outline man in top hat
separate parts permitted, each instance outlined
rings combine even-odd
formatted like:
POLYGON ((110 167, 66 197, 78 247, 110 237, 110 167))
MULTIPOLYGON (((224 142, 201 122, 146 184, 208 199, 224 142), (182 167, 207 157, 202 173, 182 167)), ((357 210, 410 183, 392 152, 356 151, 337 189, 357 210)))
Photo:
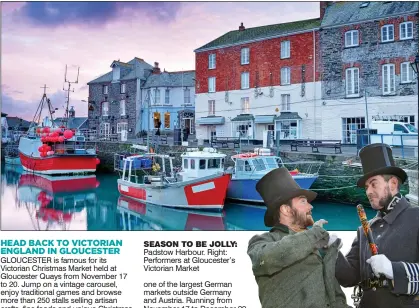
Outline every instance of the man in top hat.
POLYGON ((340 284, 345 287, 360 286, 363 292, 359 307, 379 308, 419 307, 419 238, 419 207, 413 207, 400 193, 400 185, 405 182, 407 176, 404 170, 395 166, 391 148, 385 144, 371 144, 361 149, 359 153, 364 174, 357 182, 358 187, 365 188, 371 207, 377 211, 376 215, 369 223, 378 251, 377 255, 372 256, 367 239, 360 226, 357 231, 357 235, 348 254, 344 256, 339 252, 336 268, 336 276, 340 284))
POLYGON ((268 232, 255 236, 250 239, 247 252, 252 262, 253 273, 259 288, 259 298, 263 308, 299 308, 303 307, 318 308, 347 308, 345 296, 335 277, 335 267, 340 239, 334 240, 328 249, 329 233, 321 226, 328 222, 322 219, 314 223, 311 212, 313 207, 309 203, 317 197, 316 193, 299 187, 286 168, 277 168, 267 174, 257 183, 256 188, 266 204, 267 208, 264 218, 265 225, 273 228, 268 232))

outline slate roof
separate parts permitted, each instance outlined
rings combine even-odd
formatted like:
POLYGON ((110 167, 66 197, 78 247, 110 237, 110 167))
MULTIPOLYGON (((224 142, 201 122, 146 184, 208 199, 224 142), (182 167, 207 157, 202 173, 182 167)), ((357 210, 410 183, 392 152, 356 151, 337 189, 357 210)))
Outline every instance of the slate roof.
MULTIPOLYGON (((125 67, 130 67, 131 69, 125 76, 121 76, 120 80, 126 80, 138 78, 145 80, 151 72, 153 66, 149 64, 142 59, 136 57, 127 63, 119 61, 113 61, 112 64, 118 64, 125 67)), ((87 83, 88 85, 98 83, 111 82, 113 77, 112 71, 111 71, 87 83)))
POLYGON ((231 121, 245 121, 254 120, 254 116, 251 114, 240 114, 235 117, 236 118, 231 119, 231 121))
POLYGON ((182 87, 182 85, 186 87, 195 87, 195 71, 183 71, 183 72, 164 72, 160 74, 151 74, 147 79, 145 84, 142 88, 161 87, 182 87), (182 81, 182 73, 183 73, 183 84, 182 81))
MULTIPOLYGON (((76 117, 72 118, 69 118, 68 120, 67 127, 71 129, 76 129, 83 125, 86 121, 87 121, 88 117, 76 117)), ((60 125, 65 118, 57 118, 53 121, 58 125, 60 125)))
POLYGON ((418 1, 410 2, 406 1, 392 2, 359 2, 341 1, 329 5, 326 10, 320 27, 326 27, 336 25, 346 24, 369 20, 382 19, 387 16, 400 15, 411 12, 417 13, 419 9, 418 1), (361 7, 363 3, 368 4, 367 6, 361 7))
POLYGON ((267 39, 287 35, 301 31, 314 29, 320 27, 321 22, 319 18, 311 19, 279 24, 269 25, 251 28, 247 28, 243 31, 235 30, 231 31, 195 50, 196 52, 230 46, 243 44, 251 41, 267 39))
POLYGON ((281 112, 280 115, 275 118, 275 120, 286 120, 297 119, 301 120, 302 119, 298 114, 297 112, 281 112))
POLYGON ((22 128, 29 128, 31 122, 28 121, 20 118, 18 117, 6 117, 9 128, 15 128, 19 127, 22 128))

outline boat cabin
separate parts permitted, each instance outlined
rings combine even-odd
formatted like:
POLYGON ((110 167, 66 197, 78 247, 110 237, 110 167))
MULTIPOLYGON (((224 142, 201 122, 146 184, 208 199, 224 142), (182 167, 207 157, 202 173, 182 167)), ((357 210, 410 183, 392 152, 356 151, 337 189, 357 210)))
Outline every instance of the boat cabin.
POLYGON ((217 153, 216 149, 210 148, 205 148, 201 151, 198 149, 190 149, 185 153, 181 155, 182 163, 182 171, 178 173, 182 176, 182 180, 185 181, 193 179, 208 176, 220 172, 224 172, 225 159, 226 155, 221 153, 217 153))
POLYGON ((237 154, 231 157, 235 164, 234 171, 236 178, 242 176, 247 178, 250 176, 260 177, 260 174, 265 174, 270 171, 279 167, 283 167, 283 163, 280 157, 270 155, 270 152, 263 151, 260 149, 255 149, 255 152, 251 153, 247 153, 237 154))

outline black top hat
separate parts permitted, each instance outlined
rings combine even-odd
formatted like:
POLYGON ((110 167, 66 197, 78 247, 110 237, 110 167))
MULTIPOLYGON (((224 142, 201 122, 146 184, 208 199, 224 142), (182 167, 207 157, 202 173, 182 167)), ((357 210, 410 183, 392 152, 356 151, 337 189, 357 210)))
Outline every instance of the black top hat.
POLYGON ((376 143, 365 146, 361 149, 359 153, 363 170, 364 175, 357 181, 357 186, 361 188, 365 187, 365 182, 370 178, 377 175, 386 175, 384 174, 393 175, 399 177, 403 184, 407 178, 407 174, 404 170, 400 168, 395 166, 394 160, 392 154, 392 150, 389 145, 381 143, 376 143))
POLYGON ((308 201, 310 202, 316 198, 317 193, 309 190, 301 189, 301 188, 292 177, 287 168, 282 167, 272 170, 261 178, 256 185, 256 189, 263 199, 267 209, 264 218, 264 222, 267 227, 272 227, 279 222, 274 222, 274 215, 280 206, 293 198, 303 195, 307 197, 308 201))

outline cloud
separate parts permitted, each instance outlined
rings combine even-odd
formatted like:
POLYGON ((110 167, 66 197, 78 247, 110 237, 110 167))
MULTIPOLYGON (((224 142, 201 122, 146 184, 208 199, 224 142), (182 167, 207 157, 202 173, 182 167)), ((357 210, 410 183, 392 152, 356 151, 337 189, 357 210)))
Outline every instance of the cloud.
POLYGON ((2 112, 7 113, 9 117, 10 116, 16 116, 24 119, 30 121, 33 119, 34 114, 37 107, 37 105, 32 102, 30 102, 22 100, 17 100, 6 94, 2 94, 2 98, 1 107, 2 112))
POLYGON ((103 26, 109 22, 114 21, 123 15, 129 15, 133 16, 137 13, 141 14, 152 20, 162 23, 168 23, 174 21, 181 6, 180 2, 28 2, 14 13, 16 17, 23 17, 27 19, 32 23, 36 25, 50 27, 56 27, 64 25, 76 25, 81 24, 91 26, 103 26))

